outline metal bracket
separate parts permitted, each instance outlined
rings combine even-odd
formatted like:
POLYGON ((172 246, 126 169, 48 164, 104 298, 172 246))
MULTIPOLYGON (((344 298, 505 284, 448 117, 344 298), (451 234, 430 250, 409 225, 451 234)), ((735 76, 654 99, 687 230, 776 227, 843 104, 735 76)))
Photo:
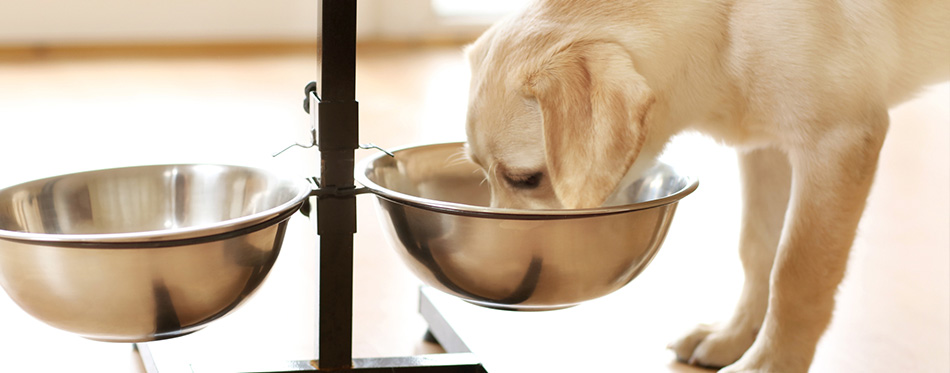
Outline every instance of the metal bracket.
POLYGON ((359 148, 362 149, 367 150, 372 149, 376 149, 386 154, 391 157, 395 157, 395 155, 391 152, 372 143, 365 143, 363 144, 359 144, 359 148))
POLYGON ((371 193, 371 192, 368 188, 362 187, 339 188, 337 187, 328 187, 311 191, 311 196, 317 196, 318 198, 335 197, 345 197, 358 195, 362 194, 371 193))
MULTIPOLYGON (((320 187, 320 179, 317 177, 311 177, 307 179, 311 184, 312 187, 309 196, 320 198, 335 198, 352 196, 369 193, 373 192, 369 188, 363 187, 351 187, 347 188, 329 187, 320 187)), ((312 204, 309 199, 306 199, 299 209, 300 213, 309 218, 310 218, 312 209, 312 204)))
POLYGON ((320 100, 316 93, 317 83, 316 81, 311 81, 306 85, 304 90, 305 98, 303 101, 303 107, 306 113, 310 114, 310 109, 312 105, 311 102, 311 93, 315 99, 319 102, 320 100))
POLYGON ((345 197, 368 193, 372 193, 370 189, 365 187, 355 187, 355 186, 340 188, 341 187, 332 186, 322 187, 320 184, 320 179, 316 177, 312 177, 308 179, 315 186, 311 191, 310 196, 323 197, 345 197))
MULTIPOLYGON (((305 148, 319 147, 317 129, 317 115, 311 115, 311 125, 309 133, 310 137, 308 143, 298 143, 292 144, 273 154, 272 157, 276 157, 292 148, 296 147, 305 148)), ((316 81, 311 81, 306 86, 304 92, 306 96, 304 100, 304 109, 309 115, 311 112, 311 107, 317 107, 321 99, 316 94, 316 81)))
MULTIPOLYGON (((276 157, 292 148, 297 147, 305 149, 315 147, 319 148, 318 135, 317 126, 318 115, 314 113, 311 115, 312 121, 310 131, 310 138, 308 142, 304 143, 298 143, 292 144, 273 154, 272 157, 276 157)), ((306 96, 303 107, 308 114, 311 114, 311 108, 318 108, 321 101, 320 97, 316 94, 316 81, 311 81, 305 87, 304 92, 306 96)), ((392 157, 396 157, 393 153, 372 143, 363 143, 358 145, 358 147, 365 150, 376 149, 392 157)))

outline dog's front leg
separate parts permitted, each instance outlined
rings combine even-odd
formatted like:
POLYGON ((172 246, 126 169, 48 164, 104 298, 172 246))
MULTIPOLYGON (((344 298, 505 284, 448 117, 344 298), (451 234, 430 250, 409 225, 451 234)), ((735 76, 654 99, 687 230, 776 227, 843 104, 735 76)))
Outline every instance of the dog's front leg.
POLYGON ((739 161, 743 191, 743 209, 739 251, 744 271, 745 281, 739 301, 731 319, 723 325, 700 325, 670 345, 679 360, 693 364, 710 367, 721 367, 734 363, 751 346, 763 322, 768 304, 770 274, 788 203, 791 173, 786 154, 775 149, 769 148, 739 153, 739 161))
POLYGON ((887 112, 882 107, 852 116, 856 122, 811 128, 806 141, 789 148, 789 158, 793 171, 790 205, 771 276, 770 298, 764 323, 753 345, 734 365, 725 368, 720 372, 777 372, 788 373, 807 372, 813 357, 817 343, 831 319, 836 291, 844 275, 849 253, 874 175, 880 150, 888 124, 887 112))

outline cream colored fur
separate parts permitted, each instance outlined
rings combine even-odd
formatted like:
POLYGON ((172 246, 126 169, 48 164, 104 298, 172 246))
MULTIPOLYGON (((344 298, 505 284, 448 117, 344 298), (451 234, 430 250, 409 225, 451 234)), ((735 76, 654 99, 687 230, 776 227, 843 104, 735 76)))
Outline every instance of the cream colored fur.
POLYGON ((950 78, 950 1, 942 0, 709 0, 551 1, 538 1, 492 27, 468 49, 472 75, 467 130, 470 157, 485 168, 496 206, 526 208, 581 208, 602 205, 624 179, 629 180, 653 160, 675 133, 695 129, 736 147, 740 154, 744 203, 740 253, 747 279, 733 319, 717 326, 702 325, 670 345, 680 360, 700 365, 723 367, 722 372, 806 372, 833 311, 835 291, 843 276, 849 252, 875 172, 878 155, 888 128, 888 108, 911 97, 919 87, 950 78))

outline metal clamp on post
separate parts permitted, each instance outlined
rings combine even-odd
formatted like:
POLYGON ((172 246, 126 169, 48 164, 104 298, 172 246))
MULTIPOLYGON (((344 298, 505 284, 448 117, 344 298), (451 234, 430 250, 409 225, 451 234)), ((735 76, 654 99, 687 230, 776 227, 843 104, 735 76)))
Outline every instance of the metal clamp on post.
POLYGON ((364 187, 357 187, 355 186, 346 188, 330 187, 320 187, 319 178, 313 177, 309 179, 312 182, 316 183, 316 188, 312 189, 310 196, 325 197, 331 196, 334 197, 342 197, 353 196, 361 194, 370 193, 371 189, 364 187))
MULTIPOLYGON (((340 188, 336 187, 321 187, 319 177, 311 177, 307 179, 311 185, 311 191, 309 196, 321 198, 332 197, 342 197, 353 196, 372 192, 369 188, 363 187, 340 188)), ((311 217, 312 205, 309 199, 304 202, 299 210, 304 216, 311 217)))

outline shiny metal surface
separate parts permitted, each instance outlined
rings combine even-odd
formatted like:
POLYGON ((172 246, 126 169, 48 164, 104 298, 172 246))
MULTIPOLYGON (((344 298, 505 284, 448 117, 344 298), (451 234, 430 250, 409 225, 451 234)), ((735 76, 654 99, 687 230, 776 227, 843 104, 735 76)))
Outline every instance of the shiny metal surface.
POLYGON ((395 151, 395 158, 380 155, 364 160, 357 168, 357 180, 376 194, 382 223, 390 241, 413 272, 429 285, 474 303, 488 307, 524 311, 564 308, 611 293, 627 284, 645 268, 657 252, 666 234, 678 201, 696 189, 699 182, 676 172, 668 165, 658 164, 639 180, 625 187, 626 200, 622 204, 594 209, 574 210, 513 210, 488 207, 490 192, 476 164, 460 158, 463 143, 450 143, 407 148, 395 151))
POLYGON ((119 342, 137 342, 169 338, 193 332, 234 309, 246 299, 264 279, 279 253, 287 220, 298 209, 312 189, 307 181, 282 178, 254 168, 212 165, 161 165, 102 170, 65 175, 24 183, 0 190, 0 283, 14 301, 27 312, 50 325, 91 339, 119 342))

